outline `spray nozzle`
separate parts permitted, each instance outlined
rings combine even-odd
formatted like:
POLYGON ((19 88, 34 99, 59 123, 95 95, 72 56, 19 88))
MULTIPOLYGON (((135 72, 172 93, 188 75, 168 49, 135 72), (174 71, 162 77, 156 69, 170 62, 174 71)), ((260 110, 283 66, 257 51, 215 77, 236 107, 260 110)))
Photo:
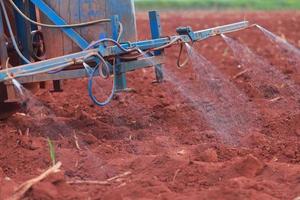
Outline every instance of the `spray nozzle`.
POLYGON ((261 26, 255 23, 255 24, 250 25, 249 27, 256 27, 260 28, 261 26))
MULTIPOLYGON (((8 79, 13 80, 11 79, 15 79, 15 75, 12 73, 7 71, 7 75, 8 79)), ((7 69, 8 69, 8 68, 7 67, 7 69)))

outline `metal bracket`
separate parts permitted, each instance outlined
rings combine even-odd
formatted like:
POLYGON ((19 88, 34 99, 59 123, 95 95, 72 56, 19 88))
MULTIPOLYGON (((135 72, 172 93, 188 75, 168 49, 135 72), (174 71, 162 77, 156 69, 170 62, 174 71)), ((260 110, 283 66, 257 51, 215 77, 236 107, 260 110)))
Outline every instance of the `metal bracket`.
POLYGON ((196 38, 195 34, 190 26, 186 26, 188 27, 178 27, 176 30, 176 32, 180 35, 188 35, 191 41, 195 41, 196 39, 196 38))

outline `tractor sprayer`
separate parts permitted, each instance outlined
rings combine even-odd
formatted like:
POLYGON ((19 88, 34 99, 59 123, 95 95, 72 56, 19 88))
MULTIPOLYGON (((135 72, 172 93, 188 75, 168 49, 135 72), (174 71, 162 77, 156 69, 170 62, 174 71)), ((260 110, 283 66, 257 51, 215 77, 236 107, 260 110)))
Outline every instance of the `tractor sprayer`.
POLYGON ((149 67, 154 67, 157 82, 161 82, 164 78, 163 69, 165 53, 165 49, 174 46, 178 46, 179 51, 177 64, 180 69, 188 62, 182 57, 185 43, 193 44, 208 38, 248 28, 252 26, 246 21, 216 27, 204 30, 193 31, 191 27, 178 27, 173 36, 163 36, 159 13, 155 11, 149 11, 150 30, 152 39, 137 41, 136 20, 133 0, 93 0, 85 1, 80 4, 71 0, 65 0, 60 2, 49 0, 10 0, 6 1, 0 0, 1 5, 0 18, 0 56, 1 60, 0 81, 0 103, 18 101, 15 94, 15 82, 22 84, 39 84, 48 81, 53 81, 54 91, 62 91, 62 80, 88 77, 88 93, 94 103, 99 106, 105 106, 110 102, 116 92, 126 91, 127 87, 126 76, 128 72, 149 67), (106 79, 111 78, 113 83, 111 93, 106 101, 100 102, 93 93, 93 81, 96 76, 106 79))

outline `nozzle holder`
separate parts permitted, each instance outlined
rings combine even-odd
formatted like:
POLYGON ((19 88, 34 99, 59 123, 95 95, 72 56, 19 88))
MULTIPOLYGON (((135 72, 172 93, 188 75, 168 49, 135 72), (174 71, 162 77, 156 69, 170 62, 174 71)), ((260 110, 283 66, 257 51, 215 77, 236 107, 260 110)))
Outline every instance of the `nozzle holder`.
POLYGON ((186 26, 188 27, 178 27, 176 30, 176 32, 180 35, 185 35, 190 36, 188 37, 192 40, 190 41, 195 41, 196 39, 195 34, 190 26, 186 26))

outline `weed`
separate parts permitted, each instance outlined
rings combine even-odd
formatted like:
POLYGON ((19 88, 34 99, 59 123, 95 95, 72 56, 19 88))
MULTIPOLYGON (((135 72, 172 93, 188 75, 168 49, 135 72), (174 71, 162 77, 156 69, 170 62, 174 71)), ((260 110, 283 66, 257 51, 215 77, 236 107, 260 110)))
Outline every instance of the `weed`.
POLYGON ((50 138, 46 139, 48 140, 49 149, 51 161, 52 161, 52 162, 53 167, 56 163, 56 157, 55 148, 53 142, 50 138))

